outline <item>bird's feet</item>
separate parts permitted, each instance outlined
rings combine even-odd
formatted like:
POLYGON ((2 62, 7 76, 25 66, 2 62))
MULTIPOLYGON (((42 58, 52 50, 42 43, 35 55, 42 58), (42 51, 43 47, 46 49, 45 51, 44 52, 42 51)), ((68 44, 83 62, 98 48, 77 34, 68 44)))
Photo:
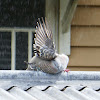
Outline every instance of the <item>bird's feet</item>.
POLYGON ((65 69, 64 72, 69 72, 70 70, 69 69, 65 69))

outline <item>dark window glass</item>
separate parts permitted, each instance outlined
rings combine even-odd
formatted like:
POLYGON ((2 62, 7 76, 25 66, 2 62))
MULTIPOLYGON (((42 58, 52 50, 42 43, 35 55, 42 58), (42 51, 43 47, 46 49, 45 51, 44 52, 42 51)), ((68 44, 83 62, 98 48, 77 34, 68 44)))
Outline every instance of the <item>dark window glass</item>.
POLYGON ((28 61, 28 33, 26 32, 27 33, 23 32, 17 32, 16 35, 16 69, 18 70, 22 69, 26 69, 26 63, 25 65, 24 61, 28 61))
POLYGON ((8 70, 6 69, 11 69, 11 33, 7 32, 0 32, 0 70, 4 69, 8 70))

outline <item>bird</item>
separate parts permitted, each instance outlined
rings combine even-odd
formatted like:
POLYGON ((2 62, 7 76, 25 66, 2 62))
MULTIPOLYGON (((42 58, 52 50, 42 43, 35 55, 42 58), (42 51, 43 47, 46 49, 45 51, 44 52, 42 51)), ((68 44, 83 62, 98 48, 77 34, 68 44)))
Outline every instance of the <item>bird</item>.
POLYGON ((26 62, 28 64, 28 68, 25 70, 34 70, 38 71, 38 70, 43 72, 51 74, 55 74, 59 73, 63 71, 66 72, 70 71, 66 69, 69 61, 69 57, 67 55, 63 54, 58 54, 54 43, 53 40, 53 35, 48 22, 46 18, 45 17, 45 21, 42 17, 41 20, 39 17, 37 24, 35 32, 36 32, 35 37, 35 44, 33 45, 34 51, 36 54, 37 55, 33 56, 29 62, 30 63, 26 62))

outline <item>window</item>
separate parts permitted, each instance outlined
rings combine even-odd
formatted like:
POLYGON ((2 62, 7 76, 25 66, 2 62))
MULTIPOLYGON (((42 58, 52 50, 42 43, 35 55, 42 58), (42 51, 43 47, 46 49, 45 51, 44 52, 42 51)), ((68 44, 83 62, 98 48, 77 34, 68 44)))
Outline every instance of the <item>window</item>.
POLYGON ((3 69, 26 69, 26 65, 24 64, 24 60, 29 61, 32 56, 32 44, 34 41, 33 42, 34 32, 35 31, 34 29, 36 25, 37 19, 42 16, 43 18, 45 14, 45 0, 11 0, 0 0, 0 70, 3 69))
POLYGON ((11 69, 10 65, 11 67, 11 33, 9 32, 0 32, 0 69, 11 69))

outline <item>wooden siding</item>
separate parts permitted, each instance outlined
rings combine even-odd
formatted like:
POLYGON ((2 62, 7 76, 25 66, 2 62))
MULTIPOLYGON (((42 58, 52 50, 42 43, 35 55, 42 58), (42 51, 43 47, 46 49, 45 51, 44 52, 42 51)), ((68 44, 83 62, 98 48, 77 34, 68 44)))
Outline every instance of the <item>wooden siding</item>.
POLYGON ((100 25, 100 7, 77 7, 75 14, 72 21, 72 25, 96 25, 94 26, 100 25))
POLYGON ((100 66, 100 48, 88 47, 90 48, 86 47, 72 47, 71 52, 70 61, 69 62, 69 66, 91 66, 89 67, 94 66, 100 66))
POLYGON ((69 71, 100 71, 100 65, 99 67, 95 67, 94 65, 94 67, 90 67, 86 66, 87 67, 74 66, 70 66, 67 68, 71 70, 69 71))
POLYGON ((94 47, 92 46, 96 47, 100 46, 100 27, 86 27, 82 26, 84 27, 72 27, 71 30, 71 46, 87 46, 92 47, 90 46, 94 47))
POLYGON ((87 71, 100 71, 100 40, 100 0, 79 0, 78 3, 78 5, 72 21, 71 34, 71 55, 69 57, 69 63, 68 67, 70 70, 87 71))
POLYGON ((100 0, 79 0, 78 3, 78 5, 94 5, 97 6, 95 5, 99 6, 100 4, 100 0))

